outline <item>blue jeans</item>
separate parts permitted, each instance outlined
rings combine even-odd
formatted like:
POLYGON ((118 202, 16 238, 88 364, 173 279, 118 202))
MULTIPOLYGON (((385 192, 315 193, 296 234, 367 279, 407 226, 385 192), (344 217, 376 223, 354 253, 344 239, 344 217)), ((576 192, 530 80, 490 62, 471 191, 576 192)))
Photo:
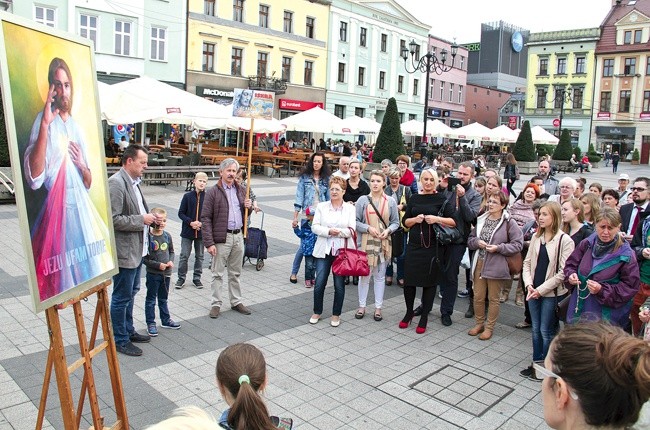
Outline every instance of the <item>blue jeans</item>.
POLYGON ((315 259, 313 256, 309 255, 310 256, 305 255, 304 257, 305 261, 305 280, 314 280, 315 278, 316 265, 315 264, 315 259))
MULTIPOLYGON (((558 329, 558 321, 555 315, 555 307, 556 299, 553 295, 552 297, 541 297, 538 299, 532 299, 528 301, 531 318, 532 328, 533 360, 536 362, 544 360, 548 352, 549 347, 552 340, 556 334, 558 329)), ((557 300, 561 301, 564 296, 558 296, 557 300)))
POLYGON ((170 320, 170 316, 167 304, 171 277, 162 275, 163 274, 146 273, 146 284, 147 292, 145 300, 145 316, 147 325, 155 324, 155 309, 156 301, 157 299, 159 309, 160 317, 162 324, 167 324, 170 320))
MULTIPOLYGON (((329 275, 335 256, 328 255, 323 258, 315 258, 316 276, 316 283, 314 289, 314 305, 313 310, 314 314, 322 315, 323 309, 323 304, 325 288, 327 284, 329 275)), ((335 289, 332 316, 340 316, 345 294, 344 276, 333 275, 334 277, 334 287, 335 289)))
POLYGON ((140 277, 142 262, 135 268, 119 268, 119 273, 113 276, 113 291, 111 299, 110 313, 115 343, 122 346, 130 341, 130 336, 135 333, 133 322, 133 306, 134 298, 140 288, 140 277))
POLYGON ((202 273, 204 256, 204 248, 202 238, 200 235, 199 238, 194 239, 186 238, 181 238, 181 250, 178 267, 178 271, 177 273, 179 281, 185 281, 186 274, 188 270, 188 260, 192 251, 192 247, 194 247, 195 255, 193 278, 193 281, 200 281, 202 273))
POLYGON ((297 275, 299 271, 300 267, 303 257, 303 253, 301 247, 299 246, 296 252, 292 266, 291 273, 293 275, 297 275))

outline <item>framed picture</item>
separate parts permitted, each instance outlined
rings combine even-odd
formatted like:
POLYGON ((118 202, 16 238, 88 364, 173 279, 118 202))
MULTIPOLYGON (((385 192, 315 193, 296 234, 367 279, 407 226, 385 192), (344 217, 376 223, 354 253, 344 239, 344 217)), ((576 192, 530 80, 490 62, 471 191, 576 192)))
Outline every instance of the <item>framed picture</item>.
POLYGON ((0 79, 19 218, 19 225, 27 263, 29 285, 35 311, 40 311, 73 298, 117 273, 117 262, 108 188, 92 41, 2 12, 0 16, 0 79))

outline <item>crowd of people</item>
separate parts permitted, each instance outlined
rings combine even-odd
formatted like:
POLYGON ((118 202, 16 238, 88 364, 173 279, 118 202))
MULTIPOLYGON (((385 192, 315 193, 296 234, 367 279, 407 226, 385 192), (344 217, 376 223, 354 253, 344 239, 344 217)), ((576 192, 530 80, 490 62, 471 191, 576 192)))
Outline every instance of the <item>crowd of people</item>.
MULTIPOLYGON (((371 171, 367 182, 362 176, 359 159, 342 157, 337 171, 331 174, 323 153, 313 152, 298 179, 292 226, 300 239, 289 281, 297 284, 301 261, 305 259, 305 287, 313 289, 313 310, 309 323, 317 325, 324 315, 324 293, 331 273, 335 282, 330 326, 339 327, 347 283, 357 284, 359 300, 355 318, 364 319, 371 280, 374 298, 373 319, 381 323, 385 286, 396 282, 403 290, 405 313, 397 326, 407 330, 417 315, 416 334, 426 333, 435 297, 439 290, 441 323, 451 326, 455 297, 470 297, 465 317, 476 319, 468 334, 488 342, 497 328, 500 304, 509 300, 511 284, 516 281, 515 305, 524 307, 525 320, 516 327, 531 328, 531 365, 520 372, 523 377, 543 382, 544 399, 557 399, 544 412, 551 427, 556 420, 582 420, 591 425, 631 423, 650 394, 648 344, 638 339, 650 317, 650 179, 638 176, 628 190, 629 176, 620 174, 618 190, 604 190, 597 183, 581 189, 574 178, 554 179, 548 161, 539 162, 539 170, 516 196, 511 185, 519 179, 515 158, 508 154, 505 183, 496 170, 486 169, 476 178, 476 166, 470 161, 456 166, 447 158, 437 169, 426 167, 416 176, 410 169, 408 156, 381 162, 381 169, 371 171), (625 401, 637 401, 618 416, 597 411, 598 394, 582 380, 570 352, 583 336, 592 342, 579 350, 588 357, 579 363, 581 369, 599 370, 609 378, 601 385, 625 401), (366 253, 370 273, 352 278, 335 273, 332 269, 340 249, 357 246, 366 253), (459 267, 465 267, 467 291, 458 291, 459 267), (622 370, 609 362, 633 362, 622 370), (417 287, 422 289, 420 305, 416 307, 417 287), (561 319, 569 327, 559 333, 561 319), (590 347, 597 358, 588 359, 590 347), (566 317, 560 314, 565 303, 566 317)), ((124 153, 123 166, 109 181, 120 271, 115 277, 111 313, 117 351, 131 356, 143 354, 133 343, 146 342, 157 335, 154 310, 157 301, 163 328, 179 329, 180 325, 171 318, 167 302, 174 257, 173 239, 165 230, 166 212, 159 208, 148 210, 137 180, 146 166, 146 148, 131 144, 124 153), (139 288, 140 268, 144 261, 147 269, 147 296, 145 309, 148 335, 138 334, 133 327, 133 300, 139 288)), ((185 194, 178 212, 183 224, 176 288, 184 287, 191 250, 195 251, 193 286, 201 288, 201 259, 205 248, 212 257, 212 301, 208 316, 218 319, 223 302, 224 268, 228 267, 227 285, 232 309, 248 316, 252 313, 244 304, 239 280, 244 252, 242 229, 246 211, 255 208, 238 179, 239 164, 233 159, 225 159, 220 166, 221 177, 215 186, 206 190, 207 179, 202 173, 195 176, 195 189, 185 194)), ((223 352, 217 365, 217 384, 230 407, 218 421, 224 428, 278 428, 283 420, 270 417, 258 394, 266 384, 263 355, 253 347, 239 345, 231 351, 239 358, 227 358, 230 348, 223 352), (245 368, 241 356, 250 357, 261 374, 245 368)))

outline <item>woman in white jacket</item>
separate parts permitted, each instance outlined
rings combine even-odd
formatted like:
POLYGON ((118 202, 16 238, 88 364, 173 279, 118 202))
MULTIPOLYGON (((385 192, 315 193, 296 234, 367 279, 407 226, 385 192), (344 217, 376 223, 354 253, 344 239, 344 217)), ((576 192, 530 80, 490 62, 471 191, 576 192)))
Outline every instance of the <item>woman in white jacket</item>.
MULTIPOLYGON (((556 202, 549 201, 542 204, 539 211, 538 224, 539 228, 536 233, 531 239, 527 254, 523 264, 522 275, 527 294, 527 299, 532 322, 533 362, 540 364, 545 360, 550 345, 558 330, 558 320, 555 314, 555 305, 566 296, 567 292, 564 286, 564 264, 573 251, 575 246, 573 240, 560 229, 562 222, 560 205, 556 202)), ((534 374, 533 365, 519 372, 522 376, 536 380, 542 380, 534 374)))
MULTIPOLYGON (((332 176, 329 182, 330 200, 318 204, 312 224, 312 232, 318 236, 312 255, 315 259, 316 275, 316 281, 314 289, 314 313, 309 320, 310 324, 315 324, 320 320, 323 309, 324 292, 332 265, 339 249, 345 246, 345 238, 350 238, 356 227, 356 214, 354 205, 344 204, 343 197, 347 184, 345 179, 337 176, 332 176)), ((331 326, 338 327, 340 323, 340 316, 344 299, 345 291, 344 276, 334 275, 334 286, 335 290, 331 326)), ((348 246, 356 247, 354 240, 350 240, 348 246)))

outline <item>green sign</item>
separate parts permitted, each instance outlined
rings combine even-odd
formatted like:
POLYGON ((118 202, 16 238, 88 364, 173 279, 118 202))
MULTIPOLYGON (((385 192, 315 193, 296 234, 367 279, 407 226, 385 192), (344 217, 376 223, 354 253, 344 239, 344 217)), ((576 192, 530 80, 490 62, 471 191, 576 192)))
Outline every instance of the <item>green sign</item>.
POLYGON ((473 52, 480 51, 480 43, 478 42, 474 43, 467 44, 461 45, 466 48, 469 52, 473 52))

